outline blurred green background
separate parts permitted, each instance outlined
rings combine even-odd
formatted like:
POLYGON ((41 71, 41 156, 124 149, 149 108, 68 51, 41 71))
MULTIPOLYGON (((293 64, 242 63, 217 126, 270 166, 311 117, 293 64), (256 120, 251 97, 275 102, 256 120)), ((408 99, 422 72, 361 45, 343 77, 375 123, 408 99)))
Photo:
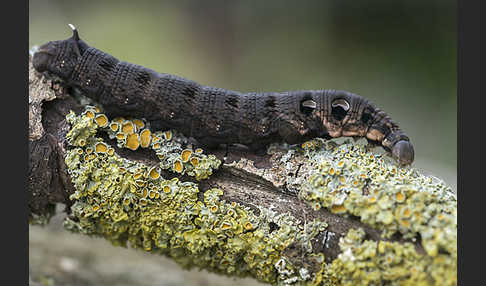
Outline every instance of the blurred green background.
MULTIPOLYGON (((365 96, 388 113, 410 137, 415 147, 416 159, 414 167, 443 179, 456 190, 457 145, 456 44, 456 1, 449 0, 367 1, 335 0, 329 1, 85 1, 37 1, 29 0, 29 47, 53 40, 66 39, 72 35, 67 23, 75 24, 85 42, 122 60, 142 65, 161 72, 179 75, 206 85, 242 91, 280 91, 306 89, 343 89, 365 96)), ((203 278, 190 282, 183 280, 182 284, 153 284, 161 285, 214 285, 203 278)), ((41 229, 31 227, 31 233, 39 233, 41 229)), ((42 264, 35 269, 41 272, 42 264)))

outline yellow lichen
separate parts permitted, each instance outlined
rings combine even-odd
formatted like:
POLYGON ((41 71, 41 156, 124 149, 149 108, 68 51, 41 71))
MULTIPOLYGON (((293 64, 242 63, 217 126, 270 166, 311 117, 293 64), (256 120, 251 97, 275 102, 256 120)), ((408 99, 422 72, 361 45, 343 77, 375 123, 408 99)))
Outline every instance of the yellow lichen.
POLYGON ((181 173, 182 173, 183 169, 183 165, 181 161, 178 159, 176 160, 175 160, 173 164, 174 164, 173 168, 176 172, 181 173))
POLYGON ((168 194, 169 192, 170 194, 171 190, 170 186, 166 186, 168 185, 164 186, 163 185, 163 189, 164 193, 168 194))
POLYGON ((102 142, 99 142, 95 144, 95 152, 98 153, 106 153, 108 150, 108 146, 107 144, 102 142))
POLYGON ((149 171, 149 176, 151 179, 156 180, 160 177, 160 172, 156 167, 152 167, 149 171))
POLYGON ((231 228, 232 228, 232 224, 228 222, 223 222, 221 225, 221 229, 223 230, 227 230, 231 228))
MULTIPOLYGON (((208 189, 200 197, 197 185, 190 182, 183 182, 176 178, 168 180, 161 177, 157 166, 148 166, 125 159, 114 153, 111 157, 103 156, 94 157, 90 162, 80 162, 77 148, 67 151, 66 160, 76 192, 70 197, 73 201, 72 212, 65 222, 65 227, 71 230, 104 237, 116 245, 125 245, 129 244, 133 247, 168 255, 185 267, 198 266, 217 272, 240 276, 252 276, 264 282, 275 283, 281 279, 274 265, 282 256, 282 251, 293 242, 314 237, 317 229, 321 231, 325 224, 317 222, 309 224, 306 229, 309 233, 304 234, 298 227, 301 223, 289 216, 283 216, 273 222, 282 227, 269 234, 266 218, 271 217, 262 209, 261 217, 256 216, 250 209, 234 202, 225 202, 219 198, 224 193, 219 189, 208 189), (290 237, 288 233, 297 233, 290 237)), ((184 163, 179 159, 175 159, 174 171, 181 170, 184 163)), ((99 143, 98 139, 87 138, 89 148, 93 148, 90 144, 99 143)), ((203 156, 199 158, 204 166, 209 158, 203 156)), ((292 270, 292 265, 288 264, 282 271, 292 270)))
POLYGON ((331 211, 334 213, 342 213, 346 211, 346 207, 345 209, 344 205, 334 205, 331 207, 331 211))
POLYGON ((169 129, 169 131, 166 131, 163 133, 165 140, 170 141, 172 138, 172 133, 169 129))
POLYGON ((84 158, 85 161, 89 161, 95 159, 96 157, 96 155, 92 154, 88 154, 90 155, 86 155, 84 158))
POLYGON ((397 242, 364 240, 365 234, 362 229, 351 229, 345 237, 341 238, 339 243, 341 250, 341 254, 329 265, 321 269, 322 273, 320 275, 328 278, 324 285, 452 285, 457 285, 457 275, 455 263, 449 259, 447 255, 442 254, 437 258, 422 255, 416 252, 414 245, 408 242, 402 244, 397 242))
POLYGON ((110 122, 110 128, 113 132, 117 132, 119 130, 120 126, 120 124, 116 122, 112 122, 111 124, 110 122))
MULTIPOLYGON (((353 284, 357 281, 373 281, 365 284, 382 284, 389 280, 398 285, 418 285, 422 283, 434 283, 438 285, 454 285, 453 276, 456 272, 457 240, 456 201, 454 193, 441 181, 421 174, 414 169, 395 166, 392 160, 387 158, 387 154, 370 154, 362 145, 352 144, 348 141, 340 145, 323 142, 320 149, 305 151, 313 166, 308 176, 307 182, 303 184, 299 195, 317 210, 316 205, 321 205, 336 213, 350 214, 359 218, 362 222, 382 230, 384 236, 389 238, 398 233, 405 239, 414 240, 421 237, 421 245, 426 252, 426 256, 417 253, 412 246, 409 256, 404 256, 401 261, 414 261, 420 258, 427 262, 427 272, 418 272, 426 278, 407 281, 405 274, 394 276, 404 280, 387 279, 387 271, 400 271, 408 273, 407 266, 401 263, 392 269, 373 267, 357 270, 357 260, 349 260, 349 270, 342 265, 332 271, 326 268, 340 279, 342 285, 353 284), (437 273, 441 273, 447 270, 451 274, 441 278, 437 273), (440 264, 435 258, 440 256, 445 262, 440 264), (347 271, 354 269, 352 273, 347 271)), ((393 263, 395 257, 389 249, 383 258, 386 263, 393 263)), ((346 258, 345 252, 356 250, 343 250, 342 257, 346 258)), ((341 263, 339 259, 332 265, 341 263)), ((397 246, 393 249, 402 249, 397 246)))
POLYGON ((122 132, 128 135, 129 134, 133 134, 135 131, 135 125, 130 121, 125 121, 122 123, 121 130, 122 132))
POLYGON ((93 119, 95 116, 95 112, 92 110, 86 110, 84 114, 89 118, 93 119))
POLYGON ((95 118, 95 120, 99 127, 104 127, 108 125, 108 121, 109 122, 107 117, 105 116, 107 115, 102 114, 98 114, 95 118))
POLYGON ((126 147, 131 150, 137 150, 140 145, 139 139, 139 135, 136 133, 132 133, 127 136, 126 143, 126 147))
POLYGON ((112 121, 102 130, 107 132, 110 139, 116 139, 118 148, 127 148, 135 151, 140 147, 145 148, 150 147, 156 151, 156 155, 160 160, 159 169, 170 170, 177 173, 193 176, 198 180, 205 179, 212 174, 213 169, 218 168, 221 162, 213 155, 206 155, 202 154, 202 149, 198 149, 198 152, 193 153, 191 148, 183 148, 183 144, 178 141, 171 141, 175 133, 170 130, 153 132, 149 129, 149 125, 144 123, 144 120, 134 119, 127 120, 120 117, 112 121), (143 127, 146 129, 138 130, 143 127), (164 138, 163 142, 160 138, 164 138))
POLYGON ((121 124, 126 120, 122 117, 115 117, 113 120, 113 122, 115 122, 119 124, 121 124))
POLYGON ((150 144, 151 136, 151 132, 149 129, 145 129, 141 131, 140 136, 140 146, 143 148, 147 148, 150 144))
MULTIPOLYGON (((411 240, 419 236, 425 255, 419 254, 411 243, 397 243, 364 240, 360 234, 351 230, 340 245, 342 252, 334 261, 325 264, 323 254, 311 254, 322 264, 317 273, 307 273, 305 268, 298 269, 285 259, 282 252, 291 244, 308 246, 315 235, 323 231, 323 223, 305 224, 288 215, 275 217, 270 210, 260 209, 258 217, 248 208, 234 202, 227 202, 220 199, 223 193, 220 189, 199 190, 195 183, 182 181, 176 177, 170 180, 150 175, 154 167, 122 158, 114 152, 111 156, 102 155, 83 160, 87 147, 96 151, 95 144, 102 140, 96 137, 98 126, 83 119, 88 116, 77 117, 70 115, 69 120, 72 125, 67 137, 68 147, 66 161, 76 192, 70 197, 73 201, 72 212, 64 224, 70 230, 104 237, 116 245, 128 245, 148 251, 168 255, 185 267, 201 267, 211 271, 237 276, 251 276, 264 282, 276 284, 322 283, 326 285, 386 284, 395 285, 418 285, 425 284, 454 285, 456 251, 455 246, 455 212, 454 197, 448 196, 439 182, 429 181, 414 171, 389 168, 381 155, 370 156, 363 150, 355 149, 346 143, 339 146, 333 146, 314 140, 311 148, 302 151, 316 164, 303 178, 299 195, 314 208, 337 208, 340 212, 358 217, 365 223, 382 230, 385 237, 399 232, 405 240, 411 240), (279 227, 270 232, 270 220, 279 227)), ((161 161, 157 168, 186 174, 201 179, 211 175, 211 170, 219 165, 212 155, 204 155, 196 149, 187 162, 182 162, 183 147, 175 140, 168 141, 164 132, 158 132, 150 138, 164 138, 156 152, 161 161)), ((101 130, 114 138, 116 133, 107 127, 101 130)), ((128 148, 122 139, 118 148, 128 148)), ((179 138, 176 131, 169 139, 179 138)))
POLYGON ((149 193, 149 197, 150 199, 154 199, 156 194, 156 192, 152 190, 150 190, 149 193))
POLYGON ((336 173, 335 169, 331 167, 329 170, 329 174, 331 175, 335 175, 336 173))
POLYGON ((188 149, 186 149, 182 151, 181 156, 182 162, 188 162, 190 157, 192 153, 192 150, 188 149))
POLYGON ((138 119, 133 119, 132 121, 135 125, 136 127, 137 125, 137 130, 141 130, 145 127, 145 123, 142 120, 138 119))
POLYGON ((403 202, 405 200, 405 196, 402 192, 398 192, 395 194, 395 198, 397 202, 403 202))
POLYGON ((116 132, 116 138, 119 140, 125 140, 127 136, 127 134, 122 132, 118 132, 117 134, 116 132))
POLYGON ((192 166, 197 167, 199 162, 199 159, 195 157, 191 158, 190 162, 192 166))

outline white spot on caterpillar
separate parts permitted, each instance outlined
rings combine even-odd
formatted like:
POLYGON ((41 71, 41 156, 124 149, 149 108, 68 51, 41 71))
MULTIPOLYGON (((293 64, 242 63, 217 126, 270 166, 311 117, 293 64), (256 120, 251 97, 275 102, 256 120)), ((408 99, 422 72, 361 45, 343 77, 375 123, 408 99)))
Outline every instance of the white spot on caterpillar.
POLYGON ((75 26, 72 24, 68 24, 68 25, 72 30, 76 30, 75 26))

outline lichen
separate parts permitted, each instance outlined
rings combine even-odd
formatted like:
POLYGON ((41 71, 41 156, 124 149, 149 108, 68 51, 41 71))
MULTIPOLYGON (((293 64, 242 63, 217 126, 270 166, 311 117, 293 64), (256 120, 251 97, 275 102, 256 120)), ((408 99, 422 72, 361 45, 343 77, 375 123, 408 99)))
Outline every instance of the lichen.
POLYGON ((369 151, 366 146, 346 141, 342 144, 316 139, 285 151, 280 159, 286 170, 294 170, 300 157, 306 159, 297 178, 285 179, 289 187, 316 210, 326 208, 343 216, 354 215, 364 223, 381 230, 385 239, 397 235, 408 242, 375 241, 366 239, 362 229, 351 229, 340 241, 341 254, 331 262, 325 263, 324 254, 313 252, 311 241, 320 233, 326 231, 327 223, 321 221, 301 222, 289 213, 276 213, 270 208, 259 208, 257 213, 241 203, 222 201, 223 190, 215 188, 201 191, 196 183, 179 180, 183 174, 193 176, 198 180, 206 179, 220 163, 213 155, 205 155, 201 148, 193 149, 183 136, 173 131, 151 131, 149 123, 142 119, 124 118, 107 119, 99 107, 88 106, 86 111, 78 116, 72 112, 66 116, 72 127, 67 136, 68 150, 65 160, 76 191, 70 198, 73 202, 71 215, 65 220, 65 227, 73 231, 104 237, 115 245, 132 247, 168 256, 185 268, 197 267, 223 274, 235 276, 251 276, 261 281, 281 285, 456 285, 457 238, 456 199, 451 190, 438 179, 422 175, 415 169, 398 167, 387 155, 369 151), (151 148, 160 160, 156 166, 121 158, 98 134, 104 131, 119 147, 128 149, 151 148), (293 264, 288 251, 297 245, 300 253, 317 262, 317 267, 293 264), (179 176, 171 179, 164 178, 160 170, 167 170, 179 176), (138 143, 130 143, 129 136, 135 138, 138 143), (417 251, 417 245, 421 246, 425 253, 417 251))
POLYGON ((102 108, 95 106, 88 106, 80 118, 72 112, 67 115, 67 119, 71 124, 77 127, 70 130, 67 136, 68 143, 77 147, 84 147, 88 139, 94 137, 98 130, 106 132, 110 139, 116 140, 118 148, 126 148, 134 151, 140 148, 151 148, 160 160, 159 168, 174 171, 180 174, 184 174, 195 177, 198 180, 206 179, 212 174, 213 170, 218 168, 222 162, 213 155, 206 155, 202 151, 194 152, 191 146, 186 138, 172 130, 151 132, 149 123, 142 119, 117 117, 110 121, 106 115, 102 113, 102 108))
POLYGON ((425 256, 418 253, 412 243, 405 243, 365 240, 365 232, 361 229, 351 229, 346 236, 341 238, 339 244, 342 251, 339 255, 331 264, 324 267, 318 277, 323 281, 323 285, 457 285, 457 279, 456 262, 447 254, 440 254, 436 256, 425 256))
POLYGON ((117 133, 127 125, 126 133, 138 134, 140 128, 150 128, 147 122, 130 119, 99 120, 100 108, 88 107, 87 111, 78 116, 71 112, 67 117, 72 126, 67 136, 68 149, 65 161, 76 192, 69 197, 73 202, 71 215, 65 220, 64 227, 72 231, 104 237, 115 245, 135 248, 168 256, 185 268, 197 267, 232 276, 251 276, 261 281, 280 285, 309 282, 316 276, 305 268, 295 266, 284 256, 284 250, 291 244, 301 246, 308 254, 312 252, 311 240, 328 226, 325 222, 315 221, 303 223, 289 214, 278 214, 269 209, 260 208, 257 215, 250 208, 239 203, 222 200, 223 191, 217 188, 201 191, 196 183, 182 181, 177 177, 170 179, 163 178, 159 169, 167 169, 176 173, 192 174, 201 180, 211 174, 209 170, 217 165, 211 155, 204 155, 201 149, 192 150, 178 141, 181 137, 175 132, 151 132, 151 146, 158 144, 154 150, 163 157, 160 165, 150 166, 121 157, 98 136, 98 131, 105 132, 118 143, 119 148, 129 148, 123 139, 117 139, 117 133), (183 171, 173 168, 173 162, 180 162, 183 171))
POLYGON ((400 285, 417 285, 421 283, 441 285, 455 285, 457 258, 457 214, 455 194, 445 183, 436 178, 423 175, 415 169, 408 167, 399 167, 385 154, 374 153, 364 145, 354 144, 348 141, 338 145, 331 141, 314 139, 311 144, 303 144, 303 150, 313 166, 299 195, 315 209, 326 208, 335 213, 357 216, 362 222, 381 230, 384 237, 391 238, 395 233, 407 240, 414 242, 418 241, 425 251, 427 255, 419 255, 411 245, 386 242, 364 241, 352 231, 341 245, 342 252, 338 259, 333 262, 331 269, 334 277, 340 277, 340 283, 354 285, 351 281, 360 281, 364 277, 368 278, 362 281, 386 281, 400 285), (357 263, 360 259, 356 255, 369 248, 371 253, 373 245, 377 244, 384 249, 384 255, 388 255, 401 261, 392 268, 386 268, 383 263, 372 262, 361 264, 357 263), (423 267, 417 270, 420 274, 410 276, 408 265, 413 265, 417 261, 421 261, 423 267), (347 241, 357 242, 354 248, 347 241), (340 263, 348 263, 348 266, 335 266, 340 263), (408 277, 403 282, 396 277, 408 277))

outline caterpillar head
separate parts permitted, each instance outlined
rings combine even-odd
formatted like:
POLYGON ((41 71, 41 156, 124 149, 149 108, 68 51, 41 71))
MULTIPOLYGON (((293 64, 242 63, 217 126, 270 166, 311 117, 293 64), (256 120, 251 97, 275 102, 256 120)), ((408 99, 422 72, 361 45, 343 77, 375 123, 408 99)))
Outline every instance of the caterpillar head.
MULTIPOLYGON (((386 149, 392 153, 392 157, 401 165, 410 165, 414 159, 414 151, 413 146, 409 141, 408 137, 389 116, 379 109, 366 99, 358 95, 343 91, 333 91, 322 95, 324 97, 318 101, 323 105, 318 107, 316 102, 314 102, 314 107, 322 122, 326 134, 334 138, 343 136, 360 137, 365 137, 370 141, 379 143, 386 149)), ((309 102, 304 102, 309 106, 309 102)))
POLYGON ((69 24, 73 31, 73 36, 65 40, 55 41, 51 41, 41 46, 37 52, 33 55, 32 63, 35 69, 39 72, 44 72, 46 71, 56 75, 63 79, 69 79, 76 65, 81 58, 83 53, 89 46, 79 38, 78 32, 73 25, 69 24))

